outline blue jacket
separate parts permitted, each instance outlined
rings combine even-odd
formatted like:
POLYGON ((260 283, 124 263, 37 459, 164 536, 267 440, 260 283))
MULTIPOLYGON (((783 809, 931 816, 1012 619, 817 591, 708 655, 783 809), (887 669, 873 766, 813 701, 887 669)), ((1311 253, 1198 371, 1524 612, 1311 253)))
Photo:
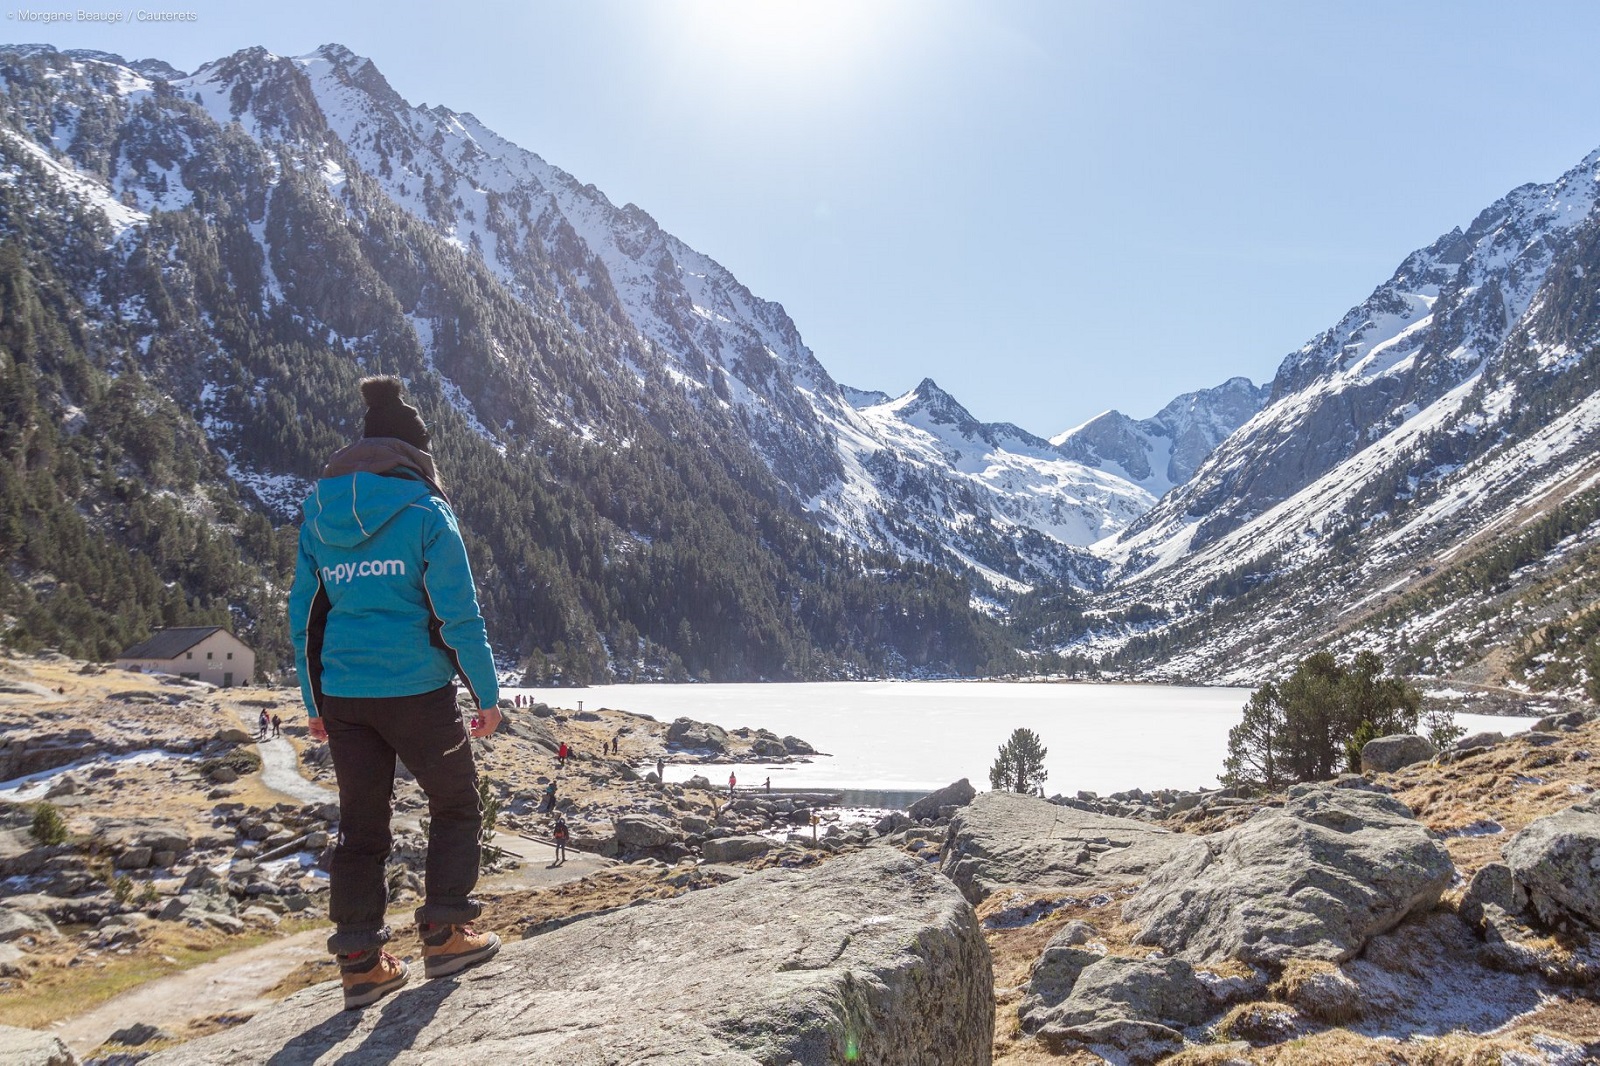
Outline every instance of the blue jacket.
POLYGON ((480 709, 498 702, 498 683, 466 553, 452 508, 402 468, 395 476, 359 472, 320 479, 304 504, 296 572, 289 600, 289 616, 303 698, 312 717, 318 716, 322 696, 385 697, 414 695, 438 689, 460 675, 480 709))

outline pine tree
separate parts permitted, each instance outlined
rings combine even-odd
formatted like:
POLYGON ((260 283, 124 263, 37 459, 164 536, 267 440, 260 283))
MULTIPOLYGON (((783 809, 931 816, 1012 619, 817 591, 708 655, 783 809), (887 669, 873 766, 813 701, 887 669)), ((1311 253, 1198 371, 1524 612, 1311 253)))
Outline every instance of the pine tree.
POLYGON ((991 788, 997 791, 1013 791, 1018 793, 1042 795, 1047 772, 1044 766, 1047 750, 1042 744, 1039 736, 1030 729, 1018 727, 998 750, 997 757, 990 770, 991 788))

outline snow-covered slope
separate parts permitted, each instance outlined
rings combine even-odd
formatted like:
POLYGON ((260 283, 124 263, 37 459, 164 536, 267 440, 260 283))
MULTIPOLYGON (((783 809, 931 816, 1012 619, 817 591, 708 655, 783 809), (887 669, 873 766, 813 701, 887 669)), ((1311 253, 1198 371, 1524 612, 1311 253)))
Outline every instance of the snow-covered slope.
POLYGON ((1127 532, 1096 547, 1119 568, 1121 601, 1160 602, 1172 620, 1159 644, 1179 672, 1212 672, 1224 662, 1240 677, 1258 676, 1265 665, 1333 632, 1364 630, 1357 642, 1381 640, 1363 626, 1405 627, 1379 609, 1440 568, 1458 564, 1590 487, 1600 466, 1596 395, 1600 385, 1600 157, 1599 151, 1550 184, 1519 187, 1472 222, 1408 257, 1393 277, 1341 321, 1282 362, 1269 404, 1220 445, 1186 484, 1180 485, 1127 532), (1197 622, 1224 600, 1233 600, 1231 627, 1197 622), (1248 590, 1253 609, 1236 609, 1248 590))

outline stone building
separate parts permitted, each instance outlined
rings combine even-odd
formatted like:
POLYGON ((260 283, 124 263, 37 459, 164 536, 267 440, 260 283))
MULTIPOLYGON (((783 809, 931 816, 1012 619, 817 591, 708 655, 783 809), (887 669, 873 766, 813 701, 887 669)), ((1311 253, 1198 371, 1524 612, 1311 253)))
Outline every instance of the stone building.
POLYGON ((221 626, 159 628, 147 639, 123 651, 114 663, 122 669, 173 674, 225 687, 252 683, 255 665, 255 652, 221 626))

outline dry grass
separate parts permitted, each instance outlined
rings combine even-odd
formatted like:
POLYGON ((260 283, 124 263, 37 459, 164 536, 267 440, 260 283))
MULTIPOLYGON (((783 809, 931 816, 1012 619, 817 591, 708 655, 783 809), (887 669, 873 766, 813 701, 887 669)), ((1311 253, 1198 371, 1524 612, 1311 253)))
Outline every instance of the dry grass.
POLYGON ((146 938, 124 954, 80 948, 66 939, 29 955, 34 964, 27 977, 11 980, 0 1003, 0 1024, 34 1028, 86 1012, 120 994, 152 980, 175 974, 240 950, 313 927, 313 923, 284 922, 279 928, 234 934, 170 923, 150 924, 141 931, 146 938))
POLYGON ((1453 764, 1410 767, 1391 775, 1378 775, 1377 780, 1393 789, 1396 798, 1408 805, 1425 825, 1445 836, 1444 843, 1465 880, 1487 863, 1500 860, 1500 851, 1513 835, 1536 819, 1558 812, 1583 798, 1585 788, 1600 791, 1600 722, 1592 722, 1574 732, 1553 734, 1557 742, 1544 747, 1532 747, 1516 736, 1488 751, 1453 764), (1502 831, 1467 836, 1488 819, 1500 825, 1502 831))
POLYGON ((1222 1041, 1244 1040, 1254 1044, 1269 1044, 1278 1043, 1293 1035, 1300 1026, 1300 1015, 1295 1009, 1285 1004, 1266 1002, 1256 1002, 1234 1005, 1214 1027, 1215 1035, 1222 1041))
POLYGON ((1318 960, 1293 959, 1289 961, 1278 980, 1268 990, 1275 996, 1290 1004, 1304 1016, 1332 1025, 1342 1025, 1356 1020, 1362 1013, 1362 1001, 1359 987, 1332 963, 1318 960))

